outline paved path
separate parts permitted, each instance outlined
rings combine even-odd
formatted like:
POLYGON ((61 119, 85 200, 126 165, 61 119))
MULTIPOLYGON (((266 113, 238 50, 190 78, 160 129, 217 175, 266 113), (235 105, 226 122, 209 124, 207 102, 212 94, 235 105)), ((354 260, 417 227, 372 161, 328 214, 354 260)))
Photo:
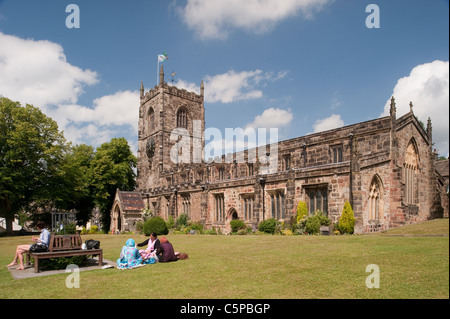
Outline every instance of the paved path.
MULTIPOLYGON (((66 269, 58 270, 42 270, 38 273, 34 273, 34 266, 33 264, 30 266, 25 266, 25 270, 15 270, 19 266, 17 265, 8 268, 12 275, 14 279, 19 279, 32 278, 42 276, 47 276, 57 274, 66 273, 66 269)), ((85 266, 79 268, 80 271, 86 271, 90 270, 101 269, 106 266, 110 266, 117 267, 116 263, 103 258, 103 266, 98 266, 98 261, 99 260, 95 259, 88 260, 89 264, 85 266)))

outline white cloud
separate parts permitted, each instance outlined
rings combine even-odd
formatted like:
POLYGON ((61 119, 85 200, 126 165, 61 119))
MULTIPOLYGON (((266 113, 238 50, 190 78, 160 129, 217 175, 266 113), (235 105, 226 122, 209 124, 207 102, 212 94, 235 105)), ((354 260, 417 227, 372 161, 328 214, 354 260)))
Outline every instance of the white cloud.
MULTIPOLYGON (((289 71, 281 71, 274 75, 273 73, 269 72, 264 73, 262 70, 235 72, 237 71, 231 70, 226 73, 215 75, 213 76, 207 75, 204 80, 205 94, 205 102, 210 103, 215 103, 219 102, 224 103, 230 103, 243 100, 248 100, 261 98, 263 96, 263 92, 257 87, 261 86, 265 86, 268 81, 272 82, 280 80, 286 77, 289 71)), ((177 87, 198 93, 199 93, 199 86, 196 84, 182 80, 178 80, 176 84, 177 87)))
POLYGON ((139 106, 139 93, 135 91, 122 91, 96 98, 90 106, 77 105, 78 99, 83 92, 84 87, 98 83, 98 76, 96 72, 89 70, 84 70, 67 62, 63 48, 58 44, 44 40, 37 41, 4 34, 0 32, 0 94, 12 100, 32 104, 39 108, 47 115, 55 120, 67 139, 75 143, 88 143, 96 146, 109 141, 112 137, 116 137, 119 126, 121 133, 127 132, 131 135, 137 135, 138 130, 139 106))
POLYGON ((322 119, 318 119, 313 125, 314 133, 320 132, 337 128, 344 126, 344 121, 342 120, 340 115, 336 114, 332 114, 332 115, 326 118, 322 119))
POLYGON ((57 121, 61 130, 64 130, 65 136, 75 143, 80 143, 88 141, 96 145, 109 141, 117 130, 117 127, 125 126, 129 128, 130 134, 137 135, 138 129, 139 107, 139 93, 136 91, 123 91, 110 95, 104 96, 93 101, 93 108, 80 105, 60 105, 56 107, 46 109, 46 113, 57 121))
POLYGON ((262 73, 262 70, 237 72, 232 70, 224 74, 220 74, 212 77, 208 75, 205 80, 205 101, 212 103, 216 102, 229 103, 241 100, 255 99, 262 97, 262 91, 253 88, 253 85, 259 81, 259 77, 262 73))
MULTIPOLYGON (((413 113, 426 125, 429 116, 432 122, 434 147, 439 150, 439 154, 447 156, 449 151, 449 61, 442 61, 436 60, 436 61, 419 65, 413 68, 409 75, 398 80, 392 94, 396 99, 397 117, 404 115, 410 111, 409 102, 413 101, 413 113)), ((390 97, 385 105, 384 111, 380 116, 388 116, 390 107, 390 97)))
POLYGON ((293 115, 290 109, 286 110, 277 108, 269 108, 264 111, 261 115, 256 116, 253 122, 247 124, 246 128, 280 128, 278 129, 284 128, 290 124, 293 119, 293 115))
POLYGON ((90 70, 84 70, 68 63, 62 47, 58 44, 43 40, 37 41, 30 39, 23 39, 0 32, 0 94, 11 99, 38 106, 55 105, 63 103, 76 103, 77 99, 83 92, 83 87, 87 85, 92 85, 98 83, 98 77, 97 73, 90 70))
POLYGON ((201 39, 226 39, 230 30, 234 28, 242 29, 259 34, 269 31, 279 22, 283 20, 300 14, 306 19, 312 18, 314 12, 319 10, 331 0, 249 0, 245 1, 237 0, 188 0, 186 6, 178 9, 185 23, 198 34, 201 39))

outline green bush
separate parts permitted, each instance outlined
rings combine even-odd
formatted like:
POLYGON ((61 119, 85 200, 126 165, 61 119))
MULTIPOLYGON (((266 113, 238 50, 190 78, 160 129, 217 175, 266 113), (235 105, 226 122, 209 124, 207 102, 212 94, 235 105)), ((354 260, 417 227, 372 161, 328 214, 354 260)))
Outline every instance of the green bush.
POLYGON ((96 234, 98 231, 98 226, 94 225, 92 226, 91 227, 89 231, 89 234, 96 234))
POLYGON ((150 218, 144 223, 144 234, 149 237, 151 233, 154 232, 158 235, 167 235, 169 231, 165 222, 164 219, 159 216, 154 217, 150 218))
POLYGON ((236 219, 237 220, 232 220, 230 223, 231 229, 233 233, 235 233, 242 229, 246 229, 246 225, 245 224, 242 220, 236 219))
POLYGON ((248 233, 247 229, 245 228, 243 229, 239 229, 236 234, 239 235, 247 235, 248 233))
POLYGON ((297 219, 297 223, 298 223, 308 215, 308 210, 306 202, 302 201, 301 200, 298 204, 297 209, 297 213, 296 217, 297 219))
POLYGON ((141 220, 137 222, 136 225, 136 231, 139 231, 137 232, 142 233, 144 229, 144 221, 141 220))
POLYGON ((273 218, 262 221, 258 226, 258 230, 266 233, 273 234, 274 234, 276 230, 278 225, 278 221, 274 218, 273 218))
POLYGON ((217 235, 217 233, 214 227, 210 230, 205 230, 204 233, 206 235, 217 235))
POLYGON ((187 215, 185 214, 181 214, 176 220, 175 224, 175 228, 179 230, 180 228, 188 226, 189 219, 187 215))
POLYGON ((200 223, 192 223, 191 225, 186 228, 186 233, 190 233, 191 231, 195 231, 195 233, 199 234, 203 234, 204 232, 204 228, 202 224, 200 223))
POLYGON ((57 235, 61 235, 76 234, 76 224, 72 222, 68 222, 70 223, 64 223, 61 230, 61 227, 58 227, 58 229, 56 232, 57 235))
POLYGON ((83 226, 81 231, 80 234, 83 235, 88 234, 88 230, 87 232, 86 227, 83 226))
POLYGON ((353 209, 348 201, 346 201, 344 205, 343 211, 341 216, 339 220, 338 228, 341 234, 342 233, 352 234, 354 233, 354 229, 355 221, 353 209))
POLYGON ((168 229, 172 229, 174 227, 175 223, 174 219, 171 215, 170 217, 169 215, 168 220, 166 223, 168 229))
POLYGON ((309 234, 318 234, 320 230, 320 222, 319 218, 315 217, 309 217, 311 218, 307 218, 305 225, 305 231, 309 234))
POLYGON ((301 220, 298 227, 298 233, 301 234, 307 233, 308 234, 318 234, 320 231, 320 227, 323 226, 328 226, 331 224, 331 220, 326 216, 326 214, 320 211, 317 211, 312 214, 301 220))

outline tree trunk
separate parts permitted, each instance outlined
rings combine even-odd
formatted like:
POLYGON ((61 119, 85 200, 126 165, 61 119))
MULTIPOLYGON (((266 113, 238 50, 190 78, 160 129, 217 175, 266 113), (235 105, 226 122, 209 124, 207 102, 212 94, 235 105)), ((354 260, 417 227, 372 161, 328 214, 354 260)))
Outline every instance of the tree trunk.
POLYGON ((6 222, 6 232, 8 236, 14 235, 13 234, 13 222, 14 218, 9 216, 5 218, 6 222))
POLYGON ((14 235, 13 234, 13 222, 14 218, 12 213, 11 215, 11 205, 9 201, 7 196, 6 195, 6 199, 0 199, 0 216, 4 217, 6 222, 6 232, 8 236, 14 235))

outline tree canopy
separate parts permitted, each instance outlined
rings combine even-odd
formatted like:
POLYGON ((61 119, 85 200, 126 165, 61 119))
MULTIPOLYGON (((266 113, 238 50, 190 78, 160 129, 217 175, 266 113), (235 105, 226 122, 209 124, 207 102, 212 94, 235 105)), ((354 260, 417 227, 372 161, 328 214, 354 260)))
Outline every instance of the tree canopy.
POLYGON ((117 187, 123 190, 134 190, 136 184, 135 179, 136 158, 132 153, 125 138, 114 138, 109 142, 103 144, 94 151, 94 147, 83 144, 74 146, 66 141, 62 133, 58 129, 57 123, 43 113, 38 108, 31 105, 21 106, 19 102, 14 102, 4 97, 0 97, 0 217, 6 218, 8 234, 12 232, 12 221, 15 215, 24 210, 34 215, 38 209, 41 213, 52 209, 67 210, 76 209, 78 224, 85 225, 91 216, 93 208, 98 206, 102 213, 104 230, 109 229, 109 213, 117 187))
POLYGON ((31 202, 41 202, 50 200, 59 201, 58 187, 61 179, 58 169, 62 162, 67 145, 62 133, 58 131, 57 123, 45 115, 37 108, 31 105, 22 106, 18 103, 0 96, 0 216, 5 217, 7 224, 7 231, 11 228, 13 216, 31 202))

